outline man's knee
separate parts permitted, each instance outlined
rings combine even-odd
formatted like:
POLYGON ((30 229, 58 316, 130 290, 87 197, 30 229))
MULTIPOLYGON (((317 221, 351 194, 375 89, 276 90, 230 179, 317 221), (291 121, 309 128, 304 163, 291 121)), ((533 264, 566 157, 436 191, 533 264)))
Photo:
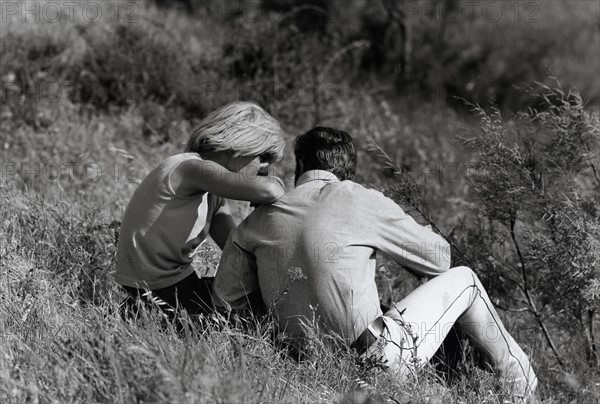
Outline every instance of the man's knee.
POLYGON ((458 266, 449 269, 447 273, 449 273, 453 280, 457 280, 463 285, 468 286, 481 287, 481 283, 479 279, 475 273, 471 268, 464 266, 458 266))
POLYGON ((477 277, 476 276, 474 272, 471 268, 464 266, 459 266, 448 269, 450 270, 447 271, 452 274, 453 277, 462 278, 466 280, 472 280, 477 277))
POLYGON ((478 277, 472 269, 468 267, 464 266, 452 267, 449 271, 448 271, 454 279, 456 279, 464 290, 471 290, 471 299, 486 293, 482 284, 478 277))

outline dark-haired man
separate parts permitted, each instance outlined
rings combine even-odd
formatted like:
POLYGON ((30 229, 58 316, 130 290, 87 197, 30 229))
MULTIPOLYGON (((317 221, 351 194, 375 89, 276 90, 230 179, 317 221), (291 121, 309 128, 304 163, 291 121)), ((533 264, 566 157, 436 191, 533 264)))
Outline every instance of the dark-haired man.
POLYGON ((516 396, 529 397, 536 388, 537 380, 526 355, 506 330, 478 278, 468 267, 450 268, 450 250, 447 242, 428 228, 419 225, 396 204, 379 192, 367 189, 352 181, 356 167, 356 152, 350 134, 330 128, 318 127, 297 138, 294 151, 296 159, 295 188, 275 203, 259 207, 231 234, 224 249, 214 285, 216 305, 235 310, 244 309, 253 295, 259 294, 264 304, 272 310, 279 329, 296 349, 301 350, 305 347, 307 326, 317 326, 340 338, 364 356, 383 358, 385 365, 402 377, 432 358, 454 323, 458 321, 476 347, 484 352, 502 379, 510 384, 516 396), (411 271, 431 279, 384 313, 380 309, 379 298, 375 282, 375 255, 380 250, 411 271))

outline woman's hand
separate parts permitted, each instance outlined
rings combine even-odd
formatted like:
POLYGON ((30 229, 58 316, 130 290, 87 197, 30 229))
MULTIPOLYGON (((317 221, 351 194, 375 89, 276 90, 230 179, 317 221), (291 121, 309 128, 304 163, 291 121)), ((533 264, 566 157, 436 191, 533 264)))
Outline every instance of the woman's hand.
POLYGON ((188 160, 179 165, 170 175, 169 180, 174 194, 182 196, 189 196, 205 192, 229 199, 244 200, 252 203, 263 204, 273 203, 285 194, 285 186, 282 180, 275 176, 256 175, 247 171, 234 172, 210 160, 188 160))

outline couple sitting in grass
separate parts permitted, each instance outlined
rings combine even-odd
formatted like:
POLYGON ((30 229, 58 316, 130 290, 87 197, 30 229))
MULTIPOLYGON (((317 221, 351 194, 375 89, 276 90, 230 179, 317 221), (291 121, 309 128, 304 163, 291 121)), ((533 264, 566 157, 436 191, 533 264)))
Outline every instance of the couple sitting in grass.
POLYGON ((350 135, 343 131, 322 127, 315 128, 296 139, 294 150, 296 160, 295 188, 286 193, 281 179, 263 174, 269 163, 281 160, 283 147, 280 125, 259 106, 248 103, 234 103, 211 113, 192 134, 186 152, 166 159, 140 185, 127 208, 120 232, 116 280, 130 293, 130 299, 144 299, 148 290, 174 308, 182 307, 192 314, 206 314, 213 310, 242 313, 248 306, 266 308, 272 313, 279 331, 300 355, 307 342, 306 326, 315 324, 353 349, 363 358, 376 359, 402 379, 432 358, 454 323, 458 322, 476 348, 484 353, 499 376, 512 390, 514 396, 526 400, 534 397, 537 379, 526 355, 505 328, 477 276, 467 267, 450 268, 449 243, 428 228, 419 225, 396 204, 379 192, 367 189, 352 181, 356 167, 356 151, 350 135), (384 313, 381 309, 375 279, 375 258, 377 251, 383 252, 412 272, 430 279, 384 313), (209 234, 223 251, 215 279, 198 279, 191 265, 193 254, 209 234), (236 227, 224 198, 250 201, 261 205, 236 227))

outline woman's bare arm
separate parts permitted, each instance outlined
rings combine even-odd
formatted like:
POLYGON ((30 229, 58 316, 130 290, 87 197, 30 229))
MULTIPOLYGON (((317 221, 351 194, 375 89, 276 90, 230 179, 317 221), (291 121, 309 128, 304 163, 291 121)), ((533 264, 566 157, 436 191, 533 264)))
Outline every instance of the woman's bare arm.
POLYGON ((174 192, 179 195, 186 196, 206 192, 229 199, 242 200, 260 204, 267 204, 278 200, 285 192, 283 181, 276 176, 259 176, 233 172, 215 162, 203 160, 188 160, 179 165, 171 174, 170 182, 174 192))

